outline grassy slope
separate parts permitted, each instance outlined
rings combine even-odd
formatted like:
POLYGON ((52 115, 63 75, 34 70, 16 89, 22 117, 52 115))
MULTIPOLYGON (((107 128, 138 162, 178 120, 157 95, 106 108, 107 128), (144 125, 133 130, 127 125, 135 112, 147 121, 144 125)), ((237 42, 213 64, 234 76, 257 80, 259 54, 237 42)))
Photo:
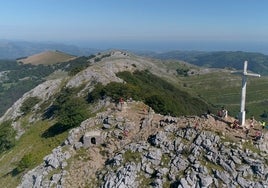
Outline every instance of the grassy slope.
MULTIPOLYGON (((215 105, 219 107, 224 106, 229 110, 232 116, 236 116, 240 110, 241 84, 241 76, 235 75, 225 72, 219 72, 217 73, 212 73, 181 78, 181 84, 184 89, 189 92, 194 93, 198 95, 202 98, 210 103, 215 105)), ((267 105, 268 97, 268 86, 267 88, 268 81, 268 77, 262 77, 260 78, 249 78, 247 84, 246 109, 248 110, 247 117, 253 115, 257 118, 261 118, 258 116, 263 113, 264 110, 268 111, 268 103, 267 105)))
POLYGON ((17 166, 18 163, 24 155, 30 154, 33 155, 34 161, 32 161, 33 166, 29 167, 32 168, 36 165, 39 164, 43 161, 43 157, 51 152, 52 149, 61 144, 67 135, 67 131, 54 137, 44 138, 40 135, 54 124, 50 121, 40 121, 30 127, 24 135, 20 138, 15 147, 8 151, 0 154, 0 187, 4 188, 5 187, 9 188, 10 187, 15 187, 19 184, 21 176, 23 175, 23 172, 15 176, 14 175, 14 170, 17 166))
MULTIPOLYGON (((173 80, 172 83, 179 86, 182 89, 190 93, 194 96, 199 96, 209 103, 214 105, 218 108, 225 106, 229 111, 232 116, 237 116, 240 110, 241 86, 242 79, 241 76, 233 74, 226 70, 222 71, 220 69, 217 71, 214 70, 206 74, 202 74, 191 76, 186 77, 178 76, 176 81, 173 80)), ((247 116, 248 119, 252 115, 254 115, 256 119, 260 120, 260 116, 264 111, 268 112, 268 77, 266 76, 267 72, 265 66, 261 69, 266 73, 264 75, 263 73, 261 78, 249 78, 247 84, 246 109, 248 111, 247 116)), ((239 53, 243 58, 247 56, 251 58, 249 64, 252 68, 254 65, 253 61, 258 62, 263 65, 267 61, 263 61, 264 55, 255 53, 232 52, 228 53, 221 53, 219 51, 214 59, 218 60, 220 55, 221 60, 230 58, 228 62, 233 62, 237 59, 240 58, 239 53)), ((200 71, 202 68, 192 65, 174 60, 168 60, 163 63, 167 66, 167 71, 174 74, 176 73, 175 69, 180 69, 186 66, 192 67, 190 69, 200 71)), ((179 56, 181 59, 183 57, 187 59, 198 56, 202 56, 209 59, 213 59, 211 54, 207 53, 194 53, 189 52, 188 54, 178 54, 184 56, 179 56)), ((174 57, 174 53, 170 53, 169 56, 162 58, 165 59, 174 57)), ((243 61, 238 65, 243 67, 243 61)), ((212 113, 216 113, 215 108, 212 113)), ((190 61, 196 61, 195 58, 190 61)))
POLYGON ((245 60, 249 61, 248 69, 254 72, 259 73, 263 75, 268 75, 268 56, 260 53, 247 52, 235 51, 234 52, 230 51, 208 52, 183 51, 170 51, 172 52, 168 52, 159 54, 154 54, 150 56, 162 59, 170 59, 183 60, 190 63, 195 65, 202 66, 217 68, 224 68, 226 67, 238 69, 240 70, 243 69, 243 63, 245 60))

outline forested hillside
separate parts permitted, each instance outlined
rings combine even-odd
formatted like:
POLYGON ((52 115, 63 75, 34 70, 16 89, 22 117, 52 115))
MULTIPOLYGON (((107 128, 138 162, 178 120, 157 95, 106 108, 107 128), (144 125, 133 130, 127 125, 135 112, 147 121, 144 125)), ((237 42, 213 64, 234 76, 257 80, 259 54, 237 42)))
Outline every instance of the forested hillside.
POLYGON ((36 66, 37 65, 26 64, 22 64, 12 60, 0 60, 0 104, 1 102, 0 109, 0 116, 17 100, 26 92, 30 90, 47 79, 47 77, 53 73, 54 71, 59 70, 63 71, 72 75, 80 71, 84 68, 90 63, 87 60, 95 56, 91 56, 89 57, 81 57, 71 61, 65 63, 61 63, 52 65, 44 65, 40 64, 36 66))

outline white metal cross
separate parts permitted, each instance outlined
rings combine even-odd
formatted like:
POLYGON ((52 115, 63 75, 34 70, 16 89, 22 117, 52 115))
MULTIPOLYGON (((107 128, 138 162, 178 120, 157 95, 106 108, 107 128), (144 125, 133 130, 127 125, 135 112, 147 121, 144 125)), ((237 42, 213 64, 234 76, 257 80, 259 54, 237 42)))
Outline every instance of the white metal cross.
POLYGON ((244 63, 244 70, 242 74, 242 88, 241 99, 241 103, 239 117, 239 122, 241 126, 242 124, 242 127, 245 123, 245 108, 246 92, 247 76, 261 77, 260 76, 259 74, 247 73, 247 67, 248 63, 246 60, 244 63))

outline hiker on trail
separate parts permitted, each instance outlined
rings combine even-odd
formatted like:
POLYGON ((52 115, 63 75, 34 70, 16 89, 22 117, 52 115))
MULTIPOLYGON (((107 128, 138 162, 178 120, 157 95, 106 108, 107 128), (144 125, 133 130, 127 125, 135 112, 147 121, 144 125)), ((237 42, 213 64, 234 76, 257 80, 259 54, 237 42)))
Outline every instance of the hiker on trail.
POLYGON ((222 106, 221 110, 218 111, 218 116, 223 118, 227 118, 228 114, 228 111, 223 107, 222 106))
POLYGON ((262 139, 262 132, 260 131, 256 131, 255 136, 255 140, 257 141, 261 139, 262 139))
POLYGON ((223 106, 222 109, 222 116, 223 118, 227 118, 228 114, 228 112, 223 106))
POLYGON ((123 98, 120 98, 119 100, 120 104, 123 104, 124 102, 123 98))
POLYGON ((266 123, 263 119, 261 123, 262 129, 264 129, 266 125, 266 123))
POLYGON ((124 137, 128 137, 129 131, 128 130, 124 130, 123 133, 124 137))
POLYGON ((217 113, 218 116, 221 117, 222 117, 222 110, 219 110, 217 113))
POLYGON ((231 124, 231 128, 236 129, 239 127, 239 123, 238 119, 235 119, 233 123, 231 124))
POLYGON ((250 119, 250 127, 253 128, 254 128, 254 122, 255 120, 253 115, 250 119))
POLYGON ((147 112, 147 111, 146 107, 143 107, 143 111, 145 115, 147 112))
POLYGON ((122 97, 119 99, 120 109, 121 111, 124 103, 124 101, 122 97))
POLYGON ((249 132, 249 128, 246 128, 245 132, 246 136, 246 138, 248 138, 249 132))
POLYGON ((205 117, 206 118, 208 119, 209 115, 210 117, 211 111, 208 109, 206 113, 203 114, 205 117))
POLYGON ((197 130, 199 129, 200 125, 200 124, 198 119, 194 126, 194 129, 197 130))

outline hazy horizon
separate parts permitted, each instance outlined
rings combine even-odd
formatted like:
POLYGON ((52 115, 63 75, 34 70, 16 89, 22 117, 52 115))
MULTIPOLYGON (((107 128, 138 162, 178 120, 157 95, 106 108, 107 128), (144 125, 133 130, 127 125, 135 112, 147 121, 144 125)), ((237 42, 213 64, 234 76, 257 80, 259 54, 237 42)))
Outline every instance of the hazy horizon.
POLYGON ((95 41, 91 42, 80 42, 66 43, 76 45, 82 47, 87 47, 99 49, 103 50, 108 49, 122 49, 138 51, 149 51, 158 52, 177 51, 175 50, 182 51, 235 51, 256 52, 261 53, 268 54, 268 42, 239 42, 235 43, 233 42, 211 41, 178 41, 174 42, 170 41, 149 41, 151 42, 145 41, 123 41, 125 42, 120 41, 116 42, 116 41, 95 41))
POLYGON ((63 42, 51 41, 30 41, 14 39, 13 40, 9 39, 0 39, 0 45, 5 43, 13 42, 14 44, 21 43, 30 43, 38 45, 46 44, 74 46, 80 48, 100 50, 118 49, 121 50, 128 50, 136 52, 155 52, 157 53, 173 51, 203 51, 207 52, 220 51, 236 51, 253 52, 262 53, 268 56, 268 42, 239 42, 235 43, 233 42, 211 41, 148 41, 103 41, 74 41, 70 42, 70 41, 66 42, 62 41, 63 42))
POLYGON ((113 1, 95 0, 88 1, 78 0, 57 1, 51 0, 41 1, 31 0, 26 0, 22 2, 18 0, 12 0, 4 2, 0 9, 0 39, 15 40, 38 42, 50 41, 58 43, 72 44, 94 48, 122 48, 126 49, 163 51, 172 50, 205 50, 209 51, 222 50, 238 50, 268 53, 268 12, 266 9, 268 2, 263 1, 259 2, 247 0, 225 1, 205 0, 201 1, 189 0, 169 0, 165 1, 159 0, 139 0, 133 1, 117 0, 113 1))

